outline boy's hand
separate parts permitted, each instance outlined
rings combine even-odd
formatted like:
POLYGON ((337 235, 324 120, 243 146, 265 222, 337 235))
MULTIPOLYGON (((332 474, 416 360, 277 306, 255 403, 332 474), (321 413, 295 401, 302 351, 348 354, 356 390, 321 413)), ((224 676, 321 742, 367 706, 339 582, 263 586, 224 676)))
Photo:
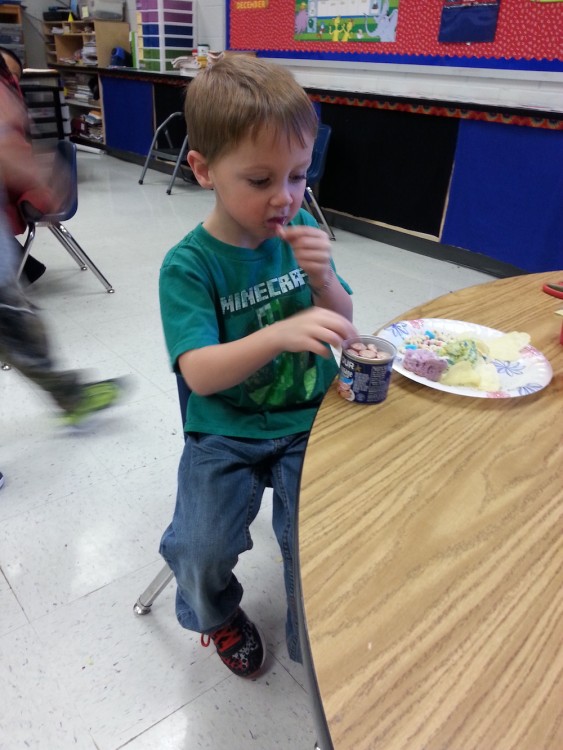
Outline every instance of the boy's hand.
POLYGON ((303 271, 307 274, 311 288, 321 288, 330 281, 333 272, 330 262, 331 257, 330 240, 326 232, 316 227, 304 225, 305 226, 296 226, 278 227, 278 234, 280 238, 290 244, 296 259, 303 271))
POLYGON ((344 340, 358 335, 356 328, 348 319, 333 311, 319 307, 312 307, 272 325, 269 330, 277 329, 277 333, 281 336, 279 349, 283 351, 295 352, 310 351, 327 358, 332 355, 326 344, 339 348, 344 340))

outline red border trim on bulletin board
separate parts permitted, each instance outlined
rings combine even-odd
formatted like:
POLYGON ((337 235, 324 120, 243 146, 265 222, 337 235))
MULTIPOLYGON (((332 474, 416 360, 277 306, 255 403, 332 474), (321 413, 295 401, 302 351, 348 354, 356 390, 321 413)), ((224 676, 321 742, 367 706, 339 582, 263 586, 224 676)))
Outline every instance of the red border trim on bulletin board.
POLYGON ((544 61, 563 62, 563 2, 535 2, 531 0, 501 0, 495 40, 491 42, 468 44, 444 44, 438 42, 438 37, 443 0, 399 0, 396 38, 395 42, 298 42, 294 40, 295 0, 268 0, 266 8, 235 0, 227 0, 227 24, 228 48, 236 50, 251 50, 281 56, 315 59, 337 59, 351 61, 421 63, 432 64, 456 65, 456 59, 463 60, 465 64, 483 68, 483 61, 502 61, 501 67, 510 67, 510 61, 544 61))

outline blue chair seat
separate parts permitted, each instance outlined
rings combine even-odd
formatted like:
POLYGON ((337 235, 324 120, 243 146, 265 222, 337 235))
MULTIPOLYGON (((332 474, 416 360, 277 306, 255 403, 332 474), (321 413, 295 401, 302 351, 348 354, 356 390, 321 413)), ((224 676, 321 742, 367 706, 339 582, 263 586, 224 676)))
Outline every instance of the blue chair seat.
POLYGON ((22 209, 22 214, 27 225, 27 233, 23 248, 23 257, 18 276, 22 271, 33 244, 38 224, 47 226, 83 271, 91 270, 103 285, 108 293, 114 293, 114 288, 74 238, 62 222, 71 219, 76 213, 78 206, 78 186, 76 144, 64 139, 57 142, 53 172, 53 185, 60 179, 60 175, 64 174, 68 180, 66 194, 57 212, 43 215, 39 221, 28 215, 22 209))
POLYGON ((313 149, 312 161, 306 176, 306 187, 304 197, 304 205, 316 218, 332 240, 335 240, 335 236, 326 219, 317 201, 314 190, 322 178, 324 173, 329 142, 331 135, 331 126, 319 122, 317 135, 313 149))

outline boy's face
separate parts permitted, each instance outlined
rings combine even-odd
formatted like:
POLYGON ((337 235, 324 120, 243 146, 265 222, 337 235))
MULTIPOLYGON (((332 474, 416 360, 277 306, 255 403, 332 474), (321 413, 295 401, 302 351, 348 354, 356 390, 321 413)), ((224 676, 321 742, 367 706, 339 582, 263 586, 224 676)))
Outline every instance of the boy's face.
POLYGON ((305 147, 295 140, 288 142, 284 135, 277 139, 269 129, 261 129, 255 142, 249 137, 223 156, 219 157, 207 170, 208 179, 216 194, 215 210, 203 225, 218 239, 237 246, 255 248, 263 241, 276 235, 278 225, 287 224, 297 213, 302 203, 306 182, 306 173, 310 164, 314 140, 311 136, 307 137, 305 147))

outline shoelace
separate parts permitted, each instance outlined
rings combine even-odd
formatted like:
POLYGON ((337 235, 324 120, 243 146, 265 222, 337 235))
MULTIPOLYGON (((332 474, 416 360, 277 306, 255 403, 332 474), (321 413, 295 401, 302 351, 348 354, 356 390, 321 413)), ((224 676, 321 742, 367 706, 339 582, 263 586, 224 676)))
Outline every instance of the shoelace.
POLYGON ((202 647, 208 647, 213 639, 213 641, 218 649, 221 653, 231 646, 234 645, 240 641, 240 631, 234 631, 231 624, 217 630, 211 634, 201 634, 200 640, 202 647))

